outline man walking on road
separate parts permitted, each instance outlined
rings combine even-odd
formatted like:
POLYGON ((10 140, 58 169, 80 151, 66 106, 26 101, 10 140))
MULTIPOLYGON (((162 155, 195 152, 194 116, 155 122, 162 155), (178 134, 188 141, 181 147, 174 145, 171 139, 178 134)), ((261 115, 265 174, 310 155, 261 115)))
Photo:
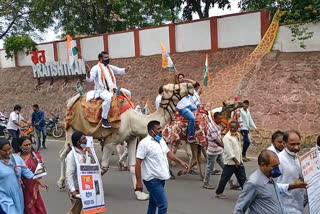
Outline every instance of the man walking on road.
POLYGON ((25 120, 24 119, 20 112, 21 112, 22 107, 20 105, 16 105, 14 108, 14 111, 10 113, 9 120, 7 127, 9 134, 12 138, 12 147, 15 153, 17 153, 21 150, 19 150, 19 145, 18 141, 20 137, 20 128, 25 127, 20 123, 23 122, 29 125, 29 122, 25 120))
POLYGON ((143 186, 142 179, 150 194, 149 203, 147 214, 155 214, 158 207, 158 214, 167 214, 168 203, 166 195, 164 191, 165 182, 170 178, 168 158, 174 161, 179 164, 183 167, 188 170, 190 166, 184 162, 172 153, 169 149, 166 143, 162 138, 160 122, 158 121, 150 121, 147 126, 148 132, 148 136, 143 139, 139 144, 137 150, 136 160, 136 164, 135 169, 137 182, 136 187, 136 191, 142 191, 143 186))
POLYGON ((230 122, 230 131, 225 135, 223 139, 224 147, 224 162, 225 166, 224 166, 223 170, 216 193, 218 198, 223 199, 228 198, 223 194, 226 184, 228 182, 234 173, 236 177, 241 188, 242 188, 246 180, 246 177, 245 168, 244 168, 241 154, 241 150, 240 135, 238 132, 238 126, 239 128, 238 121, 234 120, 230 122))
POLYGON ((249 106, 249 102, 248 100, 244 100, 243 103, 244 106, 243 107, 240 111, 240 115, 242 123, 240 129, 241 134, 243 137, 243 148, 242 153, 243 161, 245 162, 250 161, 250 159, 246 157, 246 154, 251 142, 250 135, 249 136, 250 128, 257 130, 257 128, 252 118, 248 108, 249 106))
POLYGON ((279 130, 277 131, 272 134, 272 139, 271 137, 272 143, 272 145, 268 147, 268 150, 270 150, 274 152, 278 155, 285 147, 286 144, 285 143, 283 140, 284 133, 281 131, 279 130))
POLYGON ((34 111, 32 114, 32 126, 35 128, 38 142, 37 149, 39 151, 42 144, 42 148, 45 149, 46 149, 45 143, 46 139, 46 130, 44 116, 44 112, 41 110, 40 109, 38 104, 35 104, 32 106, 34 111), (41 145, 41 133, 43 139, 41 145))
POLYGON ((284 209, 282 200, 281 192, 286 192, 293 189, 300 188, 306 188, 307 184, 297 179, 295 183, 289 185, 287 184, 277 184, 273 179, 280 176, 281 174, 279 167, 280 162, 278 157, 276 153, 272 151, 268 150, 263 150, 260 154, 258 158, 258 162, 259 168, 251 175, 246 183, 245 182, 244 188, 238 199, 237 203, 234 210, 234 214, 245 214, 248 208, 250 214, 285 214, 286 210, 284 209))

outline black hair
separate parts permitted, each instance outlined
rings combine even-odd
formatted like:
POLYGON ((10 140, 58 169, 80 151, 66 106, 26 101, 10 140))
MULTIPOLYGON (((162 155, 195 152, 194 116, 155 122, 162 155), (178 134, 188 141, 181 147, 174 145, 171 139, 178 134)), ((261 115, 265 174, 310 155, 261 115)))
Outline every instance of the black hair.
POLYGON ((156 125, 160 125, 160 122, 155 120, 151 121, 150 121, 147 126, 147 128, 148 132, 152 130, 153 130, 156 125))
POLYGON ((214 118, 218 118, 217 117, 222 115, 221 112, 215 112, 214 114, 214 118))
MULTIPOLYGON (((30 144, 32 145, 33 142, 31 138, 27 136, 21 136, 18 141, 20 147, 22 145, 24 141, 28 140, 32 143, 30 144)), ((32 146, 31 146, 31 150, 34 150, 32 146)), ((19 148, 20 153, 21 151, 21 149, 19 148)))
POLYGON ((270 163, 270 160, 273 155, 275 155, 277 157, 276 153, 273 152, 273 151, 265 149, 265 150, 262 151, 258 157, 258 164, 260 167, 263 163, 267 165, 271 164, 270 163))
POLYGON ((15 105, 14 107, 14 111, 19 110, 21 110, 23 108, 19 105, 15 105))
POLYGON ((279 130, 278 130, 272 134, 271 140, 273 143, 275 139, 280 136, 284 136, 284 132, 283 132, 279 130))
POLYGON ((243 103, 245 104, 249 104, 249 101, 248 100, 244 100, 243 103))
POLYGON ((234 123, 238 125, 236 126, 239 126, 239 122, 236 120, 230 120, 232 121, 228 124, 231 125, 231 123, 234 123))
POLYGON ((317 145, 320 146, 320 134, 317 138, 317 145))
POLYGON ((71 138, 73 147, 74 146, 75 148, 78 144, 80 139, 83 135, 86 135, 82 132, 80 131, 76 131, 72 134, 71 138))
POLYGON ((286 132, 285 132, 283 136, 283 140, 286 142, 288 142, 289 136, 290 134, 294 134, 298 135, 298 136, 301 141, 301 136, 299 132, 295 130, 291 130, 286 132))
POLYGON ((8 144, 10 145, 10 143, 7 139, 1 138, 0 139, 0 149, 1 151, 3 147, 8 144))
POLYGON ((39 105, 38 104, 34 104, 32 107, 39 109, 39 105))
POLYGON ((177 75, 177 77, 178 79, 181 75, 184 79, 185 75, 182 73, 180 73, 177 75))
POLYGON ((163 86, 161 86, 160 88, 159 86, 158 93, 161 94, 163 93, 163 86))
POLYGON ((199 82, 195 82, 197 83, 193 84, 194 89, 195 88, 200 87, 200 83, 199 82))
POLYGON ((101 51, 103 52, 99 53, 98 58, 99 61, 102 57, 103 58, 104 55, 109 53, 105 51, 101 51))

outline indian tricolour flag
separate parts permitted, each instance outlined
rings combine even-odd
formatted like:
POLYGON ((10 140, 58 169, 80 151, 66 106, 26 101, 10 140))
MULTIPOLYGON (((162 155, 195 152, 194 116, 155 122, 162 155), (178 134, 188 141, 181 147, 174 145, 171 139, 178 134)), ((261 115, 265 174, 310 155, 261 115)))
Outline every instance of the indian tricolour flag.
POLYGON ((162 66, 163 68, 167 68, 171 71, 175 71, 175 66, 174 66, 171 58, 167 52, 166 51, 165 46, 164 48, 163 44, 159 44, 161 45, 162 59, 162 66))
POLYGON ((207 86, 208 82, 208 81, 210 78, 208 68, 208 54, 206 54, 206 57, 204 71, 204 85, 207 86))
POLYGON ((75 66, 74 61, 75 63, 75 59, 77 59, 78 49, 76 46, 76 44, 74 40, 73 41, 70 35, 67 35, 67 48, 68 64, 74 66, 75 66))

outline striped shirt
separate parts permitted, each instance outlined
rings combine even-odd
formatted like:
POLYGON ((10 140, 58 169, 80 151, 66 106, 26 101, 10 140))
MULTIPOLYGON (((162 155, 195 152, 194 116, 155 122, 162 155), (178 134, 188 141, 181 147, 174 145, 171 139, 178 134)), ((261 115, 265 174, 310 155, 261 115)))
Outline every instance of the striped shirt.
POLYGON ((219 146, 213 141, 218 140, 221 142, 222 145, 221 130, 221 129, 219 125, 218 125, 213 121, 211 122, 210 120, 207 125, 208 133, 207 140, 208 138, 208 143, 207 154, 212 155, 218 155, 222 153, 223 153, 223 148, 219 146))

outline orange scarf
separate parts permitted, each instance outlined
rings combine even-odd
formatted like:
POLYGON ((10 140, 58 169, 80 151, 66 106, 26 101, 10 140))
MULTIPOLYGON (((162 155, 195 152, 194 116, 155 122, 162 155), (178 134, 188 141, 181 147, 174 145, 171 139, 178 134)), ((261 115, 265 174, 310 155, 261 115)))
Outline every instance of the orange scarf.
MULTIPOLYGON (((101 75, 102 73, 101 78, 102 83, 103 81, 104 87, 105 89, 106 87, 107 78, 102 65, 100 62, 98 63, 101 70, 101 75)), ((112 82, 115 83, 115 78, 109 67, 110 66, 107 66, 109 73, 112 79, 112 82)), ((110 92, 110 87, 109 90, 110 92)))

